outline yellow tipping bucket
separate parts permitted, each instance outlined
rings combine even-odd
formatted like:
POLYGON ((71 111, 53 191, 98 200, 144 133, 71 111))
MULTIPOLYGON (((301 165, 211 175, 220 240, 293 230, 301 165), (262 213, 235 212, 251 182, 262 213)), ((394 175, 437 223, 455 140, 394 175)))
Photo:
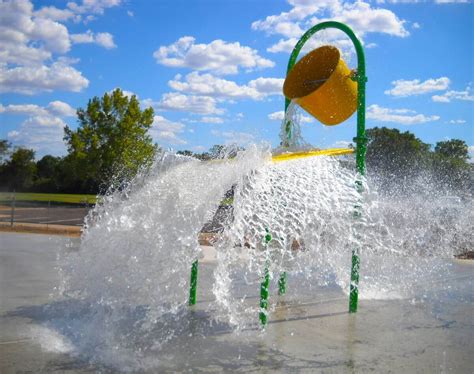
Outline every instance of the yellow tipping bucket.
POLYGON ((357 83, 351 79, 351 72, 340 56, 339 50, 335 47, 327 45, 313 50, 301 59, 292 69, 286 77, 283 88, 284 95, 289 99, 293 100, 309 113, 325 125, 336 125, 348 119, 357 109, 357 83))

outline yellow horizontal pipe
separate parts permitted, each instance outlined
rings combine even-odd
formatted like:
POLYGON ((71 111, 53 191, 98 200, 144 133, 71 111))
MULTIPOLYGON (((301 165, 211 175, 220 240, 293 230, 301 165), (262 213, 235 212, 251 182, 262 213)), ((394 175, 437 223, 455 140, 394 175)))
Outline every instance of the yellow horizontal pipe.
POLYGON ((354 153, 354 149, 348 148, 330 148, 332 149, 316 150, 312 150, 300 152, 288 153, 284 153, 272 156, 272 162, 279 162, 286 161, 290 160, 316 156, 337 156, 341 155, 354 153))
MULTIPOLYGON (((272 155, 272 162, 281 162, 296 159, 318 156, 337 156, 354 153, 356 150, 349 148, 331 148, 329 149, 317 149, 305 151, 283 153, 275 155, 272 155)), ((229 162, 229 159, 214 159, 212 160, 208 160, 203 162, 216 163, 229 162)))

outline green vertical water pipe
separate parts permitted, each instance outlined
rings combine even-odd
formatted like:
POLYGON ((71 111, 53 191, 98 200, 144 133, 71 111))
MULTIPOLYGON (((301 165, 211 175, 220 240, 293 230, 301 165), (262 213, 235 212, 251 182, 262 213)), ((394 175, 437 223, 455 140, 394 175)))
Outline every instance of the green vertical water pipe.
POLYGON ((268 247, 268 243, 273 239, 268 229, 266 229, 265 241, 266 261, 265 265, 264 278, 261 284, 260 293, 260 311, 259 316, 262 326, 265 326, 267 323, 268 297, 269 293, 269 283, 270 279, 269 270, 268 247))
MULTIPOLYGON (((287 69, 287 74, 291 71, 303 46, 309 39, 312 35, 321 30, 331 28, 339 29, 347 35, 353 43, 356 51, 358 64, 357 73, 351 78, 358 83, 357 114, 357 135, 354 139, 356 146, 356 165, 359 177, 355 184, 357 189, 360 193, 364 192, 361 177, 365 175, 365 160, 367 139, 365 133, 365 114, 366 110, 365 99, 366 82, 367 82, 364 50, 361 43, 350 28, 346 25, 342 23, 334 21, 329 21, 317 24, 308 30, 300 39, 295 46, 290 56, 287 69)), ((350 286, 349 313, 357 312, 358 300, 359 267, 360 265, 359 248, 354 248, 352 252, 351 279, 350 286)), ((285 125, 285 129, 287 136, 287 146, 292 136, 292 125, 290 120, 285 125)), ((359 218, 361 214, 360 206, 356 206, 354 214, 355 219, 359 218)), ((289 106, 290 101, 287 97, 285 100, 285 114, 289 106)))
POLYGON ((189 301, 189 305, 195 305, 196 303, 197 286, 198 268, 198 260, 195 260, 192 265, 191 273, 190 286, 189 301))
POLYGON ((284 295, 286 292, 286 287, 287 273, 285 272, 283 272, 280 276, 278 283, 279 293, 279 295, 284 295))

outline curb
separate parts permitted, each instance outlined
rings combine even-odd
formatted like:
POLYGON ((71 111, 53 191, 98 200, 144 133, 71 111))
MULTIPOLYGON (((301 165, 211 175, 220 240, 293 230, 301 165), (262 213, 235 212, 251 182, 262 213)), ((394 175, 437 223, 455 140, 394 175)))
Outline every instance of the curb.
MULTIPOLYGON (((5 232, 28 233, 38 234, 57 235, 73 237, 80 237, 82 233, 83 227, 81 226, 53 225, 15 222, 12 227, 11 224, 7 222, 0 222, 0 232, 5 232)), ((198 239, 200 245, 213 246, 213 243, 218 239, 218 234, 214 233, 200 233, 198 239)))
POLYGON ((82 232, 82 226, 53 225, 38 224, 30 223, 14 223, 12 227, 10 223, 0 222, 0 232, 34 233, 37 234, 60 235, 74 237, 80 237, 82 232))

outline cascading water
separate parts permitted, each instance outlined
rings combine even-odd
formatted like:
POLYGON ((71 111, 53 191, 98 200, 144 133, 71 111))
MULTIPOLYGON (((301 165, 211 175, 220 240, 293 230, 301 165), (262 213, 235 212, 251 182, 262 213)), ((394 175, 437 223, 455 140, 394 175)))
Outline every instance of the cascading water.
MULTIPOLYGON (((289 291, 296 300, 299 292, 311 293, 316 287, 337 287, 348 293, 351 250, 360 247, 361 259, 360 298, 411 298, 415 286, 422 287, 449 271, 449 263, 440 259, 451 258, 462 237, 472 244, 472 200, 451 212, 450 221, 440 211, 424 206, 414 209, 411 200, 393 202, 377 194, 375 188, 365 181, 362 195, 355 190, 356 174, 350 158, 343 161, 329 157, 312 157, 276 163, 272 162, 269 147, 250 146, 235 157, 208 162, 166 153, 161 154, 150 172, 140 177, 125 190, 109 196, 90 214, 79 251, 64 256, 60 270, 63 277, 61 293, 76 306, 61 315, 63 328, 67 328, 75 349, 93 360, 131 370, 155 365, 144 359, 166 348, 168 342, 178 338, 192 322, 187 305, 191 263, 201 255, 197 235, 217 209, 226 191, 234 187, 233 213, 224 224, 224 228, 215 244, 217 259, 210 286, 215 298, 208 306, 209 317, 237 331, 258 326, 258 299, 259 285, 267 265, 271 280, 276 280, 283 271, 289 275, 289 291), (353 220, 354 205, 362 203, 362 219, 353 220), (273 239, 266 245, 263 240, 268 231, 273 239)), ((270 309, 276 305, 277 297, 270 297, 270 309)))
POLYGON ((241 175, 250 173, 270 156, 267 150, 252 147, 234 159, 226 159, 205 163, 192 158, 165 153, 160 156, 150 173, 140 177, 125 190, 109 196, 90 214, 78 253, 68 254, 62 261, 61 272, 63 276, 62 293, 70 299, 82 301, 79 309, 86 315, 76 312, 66 315, 79 324, 72 329, 77 332, 75 348, 92 359, 117 365, 134 367, 141 352, 157 349, 187 325, 184 319, 178 321, 188 298, 189 272, 193 261, 198 258, 201 250, 198 241, 198 234, 205 223, 212 217, 224 195, 241 175))
POLYGON ((273 155, 278 153, 287 152, 307 150, 314 148, 307 142, 303 139, 301 131, 301 122, 302 114, 299 110, 295 102, 291 101, 285 112, 284 117, 281 124, 279 136, 280 140, 280 146, 273 151, 273 155))

